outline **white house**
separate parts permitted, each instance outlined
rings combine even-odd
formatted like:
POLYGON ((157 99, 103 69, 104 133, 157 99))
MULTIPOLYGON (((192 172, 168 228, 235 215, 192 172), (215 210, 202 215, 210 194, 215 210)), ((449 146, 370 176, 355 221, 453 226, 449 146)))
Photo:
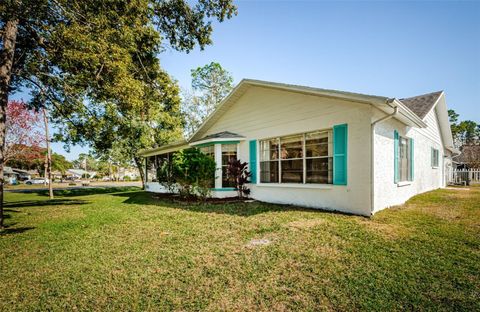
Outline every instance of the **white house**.
POLYGON ((236 158, 248 162, 252 175, 250 187, 252 198, 266 202, 288 204, 339 211, 368 216, 387 207, 403 203, 414 195, 446 186, 445 173, 451 165, 451 157, 459 152, 454 148, 443 91, 402 99, 246 79, 240 82, 203 124, 188 140, 141 152, 146 160, 146 189, 152 192, 164 192, 163 187, 156 181, 155 166, 178 150, 191 147, 197 147, 214 158, 217 164, 217 171, 213 196, 218 197, 235 196, 234 190, 225 177, 227 159, 236 158))

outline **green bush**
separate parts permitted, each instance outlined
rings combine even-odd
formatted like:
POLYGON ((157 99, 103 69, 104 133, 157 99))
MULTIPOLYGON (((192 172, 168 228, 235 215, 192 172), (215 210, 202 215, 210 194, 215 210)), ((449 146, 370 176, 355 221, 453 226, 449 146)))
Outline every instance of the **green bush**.
POLYGON ((131 177, 129 176, 124 176, 123 180, 127 182, 130 181, 131 181, 131 177))
POLYGON ((176 181, 176 185, 181 196, 187 197, 198 196, 204 199, 208 198, 211 194, 212 183, 215 177, 216 164, 212 157, 206 155, 195 148, 180 151, 174 154, 172 162, 172 178, 176 181))
POLYGON ((173 164, 173 160, 169 158, 166 158, 162 160, 160 165, 157 169, 157 181, 163 186, 171 193, 175 192, 176 180, 174 175, 173 164))

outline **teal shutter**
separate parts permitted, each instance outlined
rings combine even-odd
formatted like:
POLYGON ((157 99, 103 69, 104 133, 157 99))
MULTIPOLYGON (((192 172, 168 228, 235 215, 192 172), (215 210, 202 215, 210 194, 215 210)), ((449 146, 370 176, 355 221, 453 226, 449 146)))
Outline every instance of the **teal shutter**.
POLYGON ((410 139, 410 164, 409 173, 410 181, 413 181, 414 179, 414 140, 412 139, 410 139))
POLYGON ((397 131, 395 129, 394 131, 394 183, 398 183, 399 181, 399 165, 398 167, 399 159, 399 135, 397 131))
POLYGON ((347 185, 347 157, 348 135, 348 124, 342 124, 340 125, 335 125, 333 128, 333 185, 347 185))
POLYGON ((431 165, 433 168, 434 164, 434 149, 435 148, 431 147, 431 165))
POLYGON ((250 140, 249 143, 249 150, 250 160, 249 162, 251 175, 250 180, 252 184, 256 184, 257 178, 257 141, 255 140, 250 140))

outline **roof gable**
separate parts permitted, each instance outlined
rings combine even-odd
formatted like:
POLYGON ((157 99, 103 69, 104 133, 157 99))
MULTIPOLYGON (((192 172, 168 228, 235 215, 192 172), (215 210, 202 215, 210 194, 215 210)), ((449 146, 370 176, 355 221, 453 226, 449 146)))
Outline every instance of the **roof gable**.
MULTIPOLYGON (((275 89, 284 91, 317 96, 333 98, 349 101, 357 103, 371 104, 376 106, 387 113, 391 113, 392 107, 390 104, 394 99, 382 96, 369 95, 357 93, 303 86, 250 79, 243 79, 219 105, 215 111, 210 115, 193 135, 187 140, 188 142, 197 141, 204 136, 214 123, 218 121, 221 116, 251 87, 257 87, 275 89)), ((423 127, 427 126, 421 119, 402 103, 396 100, 395 105, 401 106, 397 117, 403 122, 411 126, 423 127)))
POLYGON ((400 99, 400 101, 418 116, 422 119, 428 114, 435 105, 440 97, 444 91, 438 91, 436 92, 430 93, 417 96, 408 98, 400 99))

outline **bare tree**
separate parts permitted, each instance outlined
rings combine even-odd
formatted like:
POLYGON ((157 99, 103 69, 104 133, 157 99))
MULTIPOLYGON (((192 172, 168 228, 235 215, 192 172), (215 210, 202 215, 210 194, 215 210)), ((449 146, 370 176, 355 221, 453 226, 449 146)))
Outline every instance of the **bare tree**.
POLYGON ((47 151, 46 155, 45 168, 45 181, 48 181, 49 194, 49 198, 52 199, 54 198, 52 180, 52 162, 51 151, 50 142, 49 129, 48 116, 46 111, 45 108, 42 109, 44 122, 45 132, 45 139, 47 151))

